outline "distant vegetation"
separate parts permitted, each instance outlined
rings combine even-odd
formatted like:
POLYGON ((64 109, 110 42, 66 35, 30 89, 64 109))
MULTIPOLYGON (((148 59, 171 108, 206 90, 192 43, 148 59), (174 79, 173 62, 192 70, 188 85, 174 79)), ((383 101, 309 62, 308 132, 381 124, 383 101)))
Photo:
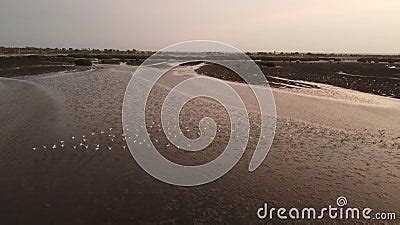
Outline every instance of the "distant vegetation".
POLYGON ((260 61, 256 63, 260 66, 274 67, 278 66, 273 62, 265 61, 260 61))
MULTIPOLYGON (((85 59, 98 59, 99 63, 114 64, 121 62, 125 62, 129 65, 138 65, 154 53, 151 51, 139 51, 134 49, 130 50, 100 49, 85 49, 63 48, 42 48, 28 47, 22 48, 4 47, 0 47, 0 56, 25 56, 33 58, 36 57, 51 57, 62 58, 85 59)), ((294 62, 298 63, 305 62, 328 62, 355 61, 363 63, 381 62, 386 63, 400 63, 400 55, 372 55, 350 54, 333 54, 311 53, 304 53, 294 52, 290 53, 280 52, 248 52, 246 54, 260 65, 271 67, 275 67, 274 62, 294 62)), ((192 59, 190 55, 178 55, 171 57, 174 59, 184 59, 189 61, 192 59)), ((224 53, 216 56, 219 59, 224 59, 224 53)), ((159 58, 165 58, 162 54, 159 58)), ((171 59, 170 55, 167 59, 171 59)))
POLYGON ((121 63, 122 61, 119 59, 114 59, 110 58, 112 59, 103 59, 99 60, 99 63, 102 64, 114 64, 116 65, 121 63))
POLYGON ((386 57, 387 58, 379 57, 365 57, 357 59, 358 62, 367 63, 378 63, 382 62, 389 63, 395 63, 400 62, 400 58, 396 58, 394 57, 390 58, 386 57))
POLYGON ((84 53, 76 53, 78 54, 73 53, 75 54, 70 54, 66 55, 69 57, 80 58, 96 58, 100 60, 120 59, 124 59, 128 60, 130 59, 134 60, 141 59, 143 60, 148 58, 151 55, 149 54, 125 54, 127 53, 121 54, 108 54, 104 53, 100 54, 84 53))
POLYGON ((76 60, 75 61, 75 65, 80 66, 92 66, 92 61, 88 59, 78 59, 76 60))
POLYGON ((146 59, 155 52, 149 51, 138 51, 134 49, 130 50, 126 50, 104 49, 103 50, 97 49, 84 49, 62 48, 38 48, 30 47, 20 48, 4 47, 0 47, 0 56, 23 56, 36 57, 43 56, 60 57, 85 58, 90 59, 88 58, 105 59, 122 59, 131 60, 146 59))

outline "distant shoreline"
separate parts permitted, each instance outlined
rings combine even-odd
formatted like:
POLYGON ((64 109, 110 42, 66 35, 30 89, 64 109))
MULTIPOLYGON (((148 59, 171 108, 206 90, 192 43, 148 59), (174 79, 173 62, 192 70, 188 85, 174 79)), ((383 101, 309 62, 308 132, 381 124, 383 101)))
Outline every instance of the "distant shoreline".
MULTIPOLYGON (((0 47, 0 57, 38 57, 36 56, 61 57, 88 58, 107 59, 115 59, 113 58, 129 60, 143 60, 154 54, 156 51, 142 51, 134 49, 130 50, 106 49, 87 49, 65 48, 48 48, 26 47, 0 47)), ((257 52, 247 52, 245 53, 254 60, 271 61, 326 61, 334 60, 332 61, 353 60, 363 62, 377 62, 400 63, 400 54, 385 54, 343 53, 326 53, 304 52, 267 52, 259 51, 257 52)))
MULTIPOLYGON (((304 81, 327 84, 348 89, 400 99, 400 88, 398 85, 400 66, 397 62, 392 63, 386 62, 371 62, 360 60, 350 60, 336 59, 312 61, 311 58, 304 57, 303 60, 293 60, 287 61, 281 58, 262 55, 265 58, 255 61, 259 66, 267 78, 271 86, 282 88, 316 88, 314 87, 305 87, 304 81), (272 61, 275 60, 281 59, 281 61, 272 61)), ((15 77, 35 75, 58 72, 64 72, 81 71, 93 68, 89 66, 75 66, 75 60, 81 57, 61 56, 35 56, 4 57, 0 59, 0 77, 14 78, 15 77)), ((102 55, 103 57, 91 58, 87 55, 88 59, 97 65, 108 64, 117 65, 124 63, 131 66, 138 66, 145 60, 143 55, 137 58, 133 58, 128 55, 120 54, 120 58, 106 57, 112 55, 102 55)), ((205 75, 227 80, 240 82, 229 70, 211 65, 205 65, 198 69, 198 72, 205 75)), ((294 59, 291 55, 290 59, 294 59)))

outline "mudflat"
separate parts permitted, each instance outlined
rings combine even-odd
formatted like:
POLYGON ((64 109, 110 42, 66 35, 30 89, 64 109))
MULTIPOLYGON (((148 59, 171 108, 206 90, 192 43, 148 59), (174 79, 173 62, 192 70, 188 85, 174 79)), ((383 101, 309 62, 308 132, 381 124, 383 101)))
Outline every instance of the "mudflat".
MULTIPOLYGON (((0 137, 0 170, 6 175, 0 177, 0 197, 2 218, 5 223, 79 224, 152 223, 184 222, 189 223, 221 223, 260 222, 256 215, 257 209, 267 202, 280 207, 324 207, 335 203, 337 196, 346 196, 351 205, 364 206, 385 211, 400 212, 400 136, 400 103, 398 99, 342 88, 327 82, 283 77, 290 82, 300 83, 307 87, 285 88, 287 81, 273 88, 277 109, 277 126, 276 135, 268 157, 256 171, 248 172, 248 165, 256 144, 259 127, 259 113, 246 85, 229 79, 229 84, 247 100, 250 114, 251 135, 246 152, 237 166, 223 177, 210 184, 188 188, 174 186, 163 183, 151 177, 137 165, 126 146, 124 139, 121 112, 125 89, 136 67, 121 65, 102 65, 86 71, 54 73, 12 79, 0 79, 1 124, 7 124, 0 137)), ((146 114, 147 128, 151 135, 153 142, 164 156, 178 163, 194 165, 212 160, 222 152, 229 137, 229 118, 223 107, 208 99, 196 99, 185 106, 181 113, 182 130, 187 137, 197 138, 199 120, 205 116, 213 118, 220 126, 215 141, 203 151, 194 153, 184 152, 169 144, 163 132, 160 120, 161 106, 164 98, 175 84, 193 76, 202 76, 197 72, 203 65, 176 67, 163 77, 151 93, 146 114)))

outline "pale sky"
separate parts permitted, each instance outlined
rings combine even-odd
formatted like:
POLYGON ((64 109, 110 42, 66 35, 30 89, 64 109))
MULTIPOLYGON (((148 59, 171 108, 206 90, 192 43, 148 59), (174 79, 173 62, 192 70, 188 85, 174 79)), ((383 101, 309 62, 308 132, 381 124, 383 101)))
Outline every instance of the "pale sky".
POLYGON ((0 46, 70 47, 83 48, 109 48, 151 50, 157 50, 179 42, 198 39, 220 41, 234 46, 244 51, 280 51, 366 53, 400 53, 400 0, 247 0, 109 0, 0 0, 0 46))

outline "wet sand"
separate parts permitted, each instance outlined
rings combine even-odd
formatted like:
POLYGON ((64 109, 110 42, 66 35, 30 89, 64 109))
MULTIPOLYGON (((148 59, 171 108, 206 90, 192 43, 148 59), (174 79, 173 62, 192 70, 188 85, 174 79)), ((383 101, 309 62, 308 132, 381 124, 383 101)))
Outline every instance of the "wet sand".
MULTIPOLYGON (((369 207, 381 211, 400 212, 400 149, 399 124, 400 104, 399 100, 352 91, 327 85, 313 83, 319 89, 274 89, 278 113, 276 137, 268 157, 256 171, 248 172, 248 165, 256 144, 259 116, 256 110, 251 112, 251 138, 245 154, 232 171, 213 183, 197 187, 187 188, 168 185, 152 178, 137 165, 127 149, 122 136, 121 111, 125 88, 135 68, 127 66, 101 65, 92 70, 72 73, 57 73, 21 78, 17 80, 0 80, 2 124, 7 124, 0 138, 1 157, 0 170, 6 175, 0 176, 0 210, 4 224, 64 224, 191 223, 260 223, 256 216, 257 209, 267 202, 277 207, 324 207, 330 204, 334 205, 338 196, 346 196, 351 206, 369 207)), ((189 164, 204 163, 218 156, 229 137, 227 115, 223 108, 214 102, 204 99, 199 99, 189 103, 182 112, 182 125, 185 135, 193 138, 198 135, 197 125, 200 118, 207 116, 214 118, 221 126, 215 141, 199 154, 183 153, 168 143, 161 130, 159 119, 160 105, 170 86, 195 74, 184 75, 196 68, 183 67, 169 73, 152 92, 149 104, 151 110, 146 111, 149 130, 156 146, 160 147, 162 154, 174 161, 189 164)), ((231 82, 232 86, 246 96, 247 89, 240 84, 231 82)), ((252 97, 248 97, 249 108, 252 108, 252 97)))

